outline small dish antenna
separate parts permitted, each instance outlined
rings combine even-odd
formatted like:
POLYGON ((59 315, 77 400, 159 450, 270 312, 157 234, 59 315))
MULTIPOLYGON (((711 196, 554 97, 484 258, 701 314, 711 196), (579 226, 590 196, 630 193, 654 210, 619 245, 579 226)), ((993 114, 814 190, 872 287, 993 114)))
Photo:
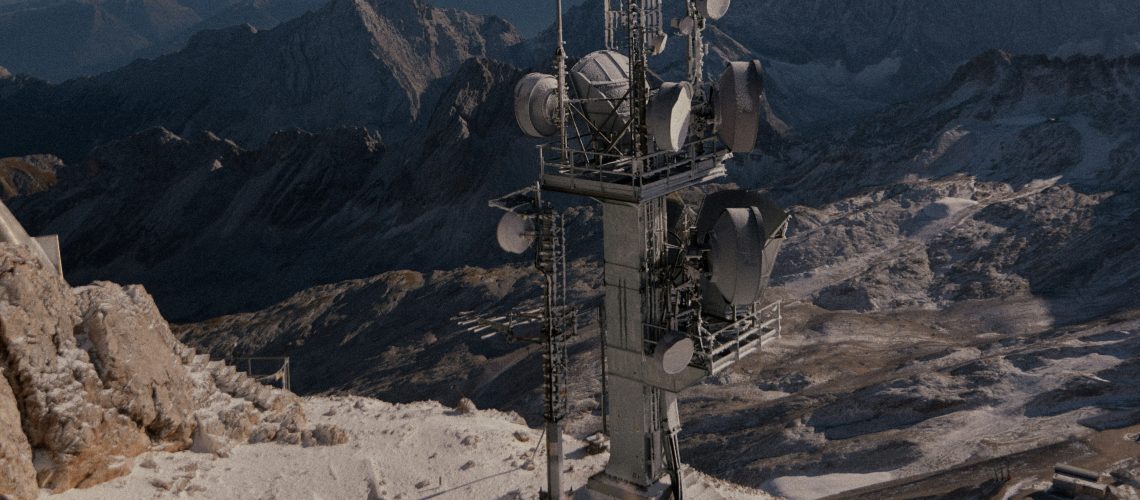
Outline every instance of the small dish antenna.
POLYGON ((558 98, 558 86, 557 79, 551 75, 539 73, 530 73, 520 80, 515 89, 515 117, 520 128, 528 135, 534 137, 549 137, 558 132, 557 116, 558 98))
POLYGON ((664 83, 658 92, 650 101, 647 107, 647 122, 648 130, 661 150, 678 151, 687 141, 689 134, 692 112, 692 86, 686 82, 679 83, 664 83))
POLYGON ((697 7, 702 16, 712 20, 717 20, 721 18, 726 14, 732 0, 697 0, 697 7))
POLYGON ((734 152, 749 152, 754 149, 759 129, 763 89, 763 69, 759 61, 755 60, 749 62, 729 62, 714 88, 714 107, 719 123, 717 128, 720 139, 734 152))
POLYGON ((501 219, 497 227, 497 239, 500 246, 505 251, 516 254, 523 254, 532 245, 535 239, 535 226, 533 221, 514 212, 506 212, 501 219))
POLYGON ((672 332, 659 341, 653 355, 666 374, 673 375, 680 373, 689 365, 695 353, 695 345, 692 339, 678 332, 672 332))

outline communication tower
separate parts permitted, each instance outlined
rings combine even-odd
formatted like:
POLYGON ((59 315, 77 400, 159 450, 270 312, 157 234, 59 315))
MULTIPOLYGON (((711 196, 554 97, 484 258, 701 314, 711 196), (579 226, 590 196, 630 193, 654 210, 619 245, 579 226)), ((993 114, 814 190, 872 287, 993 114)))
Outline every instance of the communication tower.
POLYGON ((530 73, 515 87, 515 115, 520 128, 530 136, 557 139, 539 147, 539 178, 536 185, 492 201, 490 205, 507 211, 497 228, 501 247, 520 254, 535 246, 535 265, 546 276, 543 307, 496 318, 467 319, 479 329, 490 328, 543 344, 549 491, 561 498, 561 421, 566 415, 566 339, 576 331, 577 310, 566 302, 565 234, 560 214, 541 199, 544 191, 592 197, 602 205, 604 248, 604 386, 609 396, 604 408, 611 445, 607 468, 589 480, 589 494, 599 498, 684 498, 684 485, 680 471, 678 393, 729 366, 780 334, 780 304, 761 302, 776 255, 785 235, 789 215, 761 195, 745 191, 718 191, 707 196, 698 211, 687 206, 674 193, 726 175, 725 160, 755 148, 763 107, 762 67, 758 61, 729 62, 715 82, 705 81, 703 32, 707 22, 725 16, 730 0, 684 0, 685 16, 665 26, 663 0, 604 0, 605 48, 583 56, 569 69, 563 43, 561 0, 557 0, 557 44, 552 74, 530 73), (685 81, 652 84, 649 59, 665 50, 668 27, 685 40, 688 64, 685 81), (520 335, 526 325, 541 327, 537 336, 520 335))

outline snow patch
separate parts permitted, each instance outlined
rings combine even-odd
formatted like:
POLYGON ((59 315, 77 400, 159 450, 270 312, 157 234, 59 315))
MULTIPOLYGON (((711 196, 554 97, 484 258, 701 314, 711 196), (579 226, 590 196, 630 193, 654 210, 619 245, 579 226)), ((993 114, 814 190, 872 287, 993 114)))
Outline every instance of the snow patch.
POLYGON ((861 474, 851 473, 828 474, 817 476, 787 476, 773 479, 765 483, 762 488, 772 494, 793 500, 797 499, 820 498, 867 486, 889 481, 894 479, 894 474, 890 472, 874 472, 861 474))

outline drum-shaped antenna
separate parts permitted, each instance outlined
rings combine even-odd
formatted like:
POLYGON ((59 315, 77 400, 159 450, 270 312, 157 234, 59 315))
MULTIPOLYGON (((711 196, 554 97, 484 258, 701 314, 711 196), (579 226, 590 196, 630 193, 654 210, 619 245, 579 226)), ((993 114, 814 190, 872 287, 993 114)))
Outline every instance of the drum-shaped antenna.
POLYGON ((629 62, 628 57, 616 51, 604 50, 591 53, 583 57, 571 69, 571 79, 578 98, 591 99, 583 105, 591 123, 595 128, 604 132, 612 133, 624 129, 630 118, 629 100, 625 98, 629 88, 629 62))
POLYGON ((686 82, 679 83, 664 83, 655 96, 651 99, 647 109, 647 128, 660 150, 677 151, 684 145, 689 134, 692 112, 692 86, 686 82))
POLYGON ((698 0, 697 5, 698 11, 705 17, 713 20, 717 20, 723 17, 726 13, 732 0, 698 0))
POLYGON ((497 240, 502 249, 511 253, 522 254, 532 245, 535 239, 535 226, 532 220, 513 212, 506 212, 497 226, 497 240))
POLYGON ((719 122, 717 129, 721 140, 734 152, 749 152, 754 149, 760 124, 763 87, 763 70, 759 61, 754 60, 750 62, 730 62, 716 84, 714 91, 714 111, 719 122))
MULTIPOLYGON (((785 236, 789 218, 788 214, 762 195, 745 191, 724 191, 708 196, 698 218, 696 239, 708 248, 708 262, 712 288, 730 305, 736 306, 753 304, 759 301, 770 279, 775 260, 785 236), (715 223, 710 223, 715 216, 715 223)), ((713 297, 706 295, 706 301, 713 297)))
POLYGON ((670 375, 674 375, 684 370, 692 360, 695 352, 695 346, 692 339, 677 332, 671 332, 658 342, 654 352, 654 357, 665 373, 670 375))
POLYGON ((557 79, 551 75, 539 73, 530 73, 521 79, 515 87, 515 117, 520 128, 528 135, 534 137, 548 137, 554 135, 558 130, 558 125, 555 120, 557 115, 557 79))
POLYGON ((713 282, 731 305, 749 305, 757 301, 765 284, 760 281, 765 237, 762 230, 761 215, 757 207, 726 209, 716 223, 709 237, 710 250, 708 257, 713 282))

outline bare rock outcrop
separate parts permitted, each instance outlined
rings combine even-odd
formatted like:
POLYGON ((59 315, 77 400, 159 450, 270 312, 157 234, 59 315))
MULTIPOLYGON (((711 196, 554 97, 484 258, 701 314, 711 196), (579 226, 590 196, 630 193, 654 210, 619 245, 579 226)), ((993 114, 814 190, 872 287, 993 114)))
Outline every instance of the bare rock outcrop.
POLYGON ((55 491, 96 484, 126 473, 129 469, 123 459, 147 451, 149 444, 146 434, 115 406, 84 350, 79 347, 74 332, 80 313, 68 285, 26 248, 4 244, 0 249, 0 360, 21 412, 21 427, 35 454, 36 475, 40 486, 55 491))
POLYGON ((4 377, 0 375, 0 492, 19 497, 34 497, 37 489, 34 468, 32 464, 32 450, 20 426, 21 420, 14 393, 4 377))
POLYGON ((218 361, 213 361, 177 341, 149 295, 141 286, 122 287, 105 281, 72 290, 54 269, 48 268, 25 246, 0 242, 0 375, 0 495, 33 499, 41 487, 55 492, 89 486, 129 473, 135 457, 149 450, 177 451, 190 449, 224 456, 232 446, 253 441, 259 431, 282 443, 299 444, 309 435, 308 444, 336 444, 337 430, 310 428, 296 395, 266 386, 218 361))
POLYGON ((117 407, 122 409, 152 437, 176 448, 186 448, 193 429, 191 418, 195 407, 192 397, 194 385, 189 372, 180 366, 182 361, 173 352, 174 340, 165 322, 154 320, 162 317, 148 294, 139 286, 119 287, 108 282, 76 289, 77 301, 85 311, 77 333, 104 385, 109 391, 117 407))
MULTIPOLYGON (((56 183, 60 169, 64 167, 63 161, 54 155, 40 155, 0 158, 0 199, 6 200, 19 196, 46 191, 56 183)), ((3 68, 0 68, 0 78, 3 78, 3 68)))

